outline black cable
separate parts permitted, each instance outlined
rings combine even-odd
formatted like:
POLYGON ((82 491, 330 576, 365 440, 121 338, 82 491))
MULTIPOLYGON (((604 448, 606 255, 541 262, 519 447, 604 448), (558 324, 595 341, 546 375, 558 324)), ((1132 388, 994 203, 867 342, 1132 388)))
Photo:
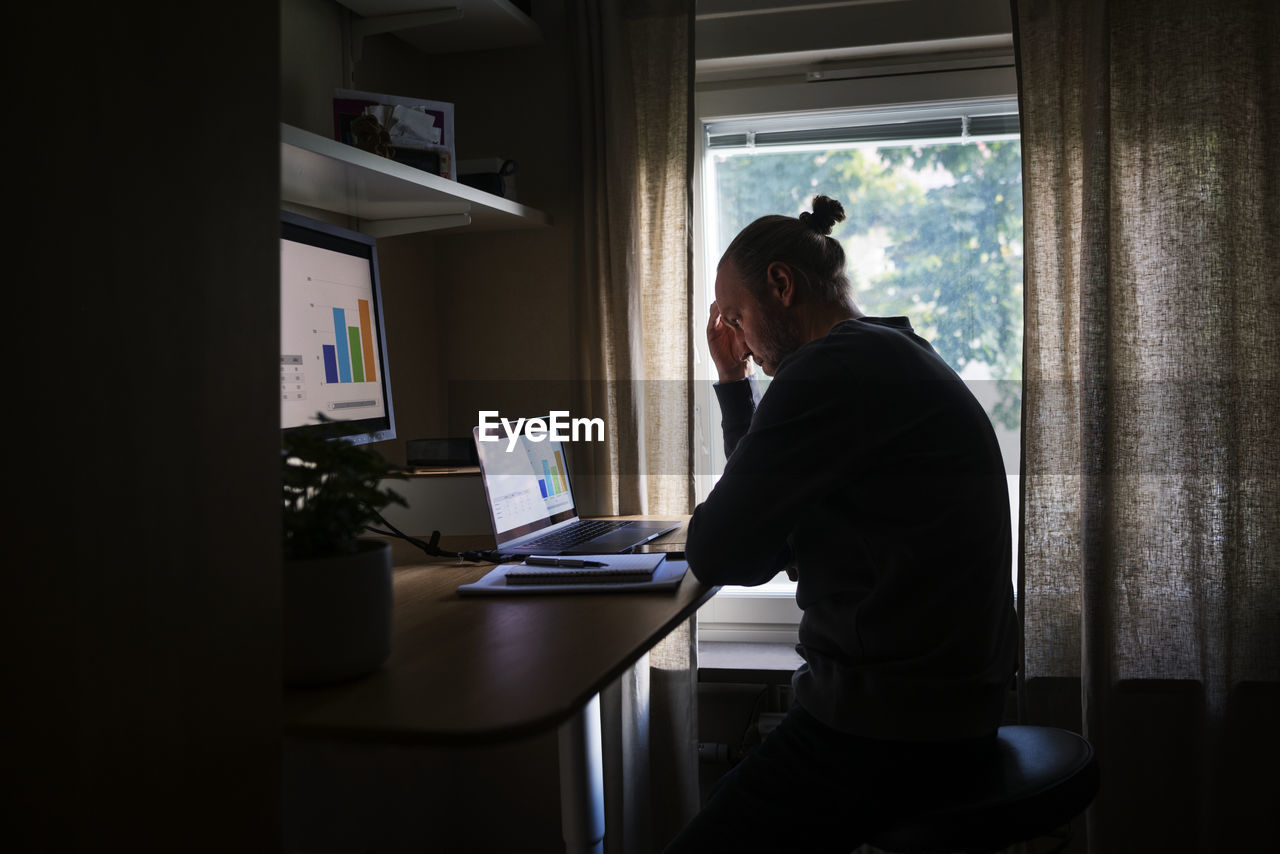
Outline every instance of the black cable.
POLYGON ((367 530, 380 534, 400 538, 421 549, 429 555, 441 557, 454 557, 462 559, 461 553, 445 551, 438 546, 440 535, 439 531, 434 531, 429 542, 425 542, 415 537, 405 534, 393 525, 380 514, 375 512, 378 519, 388 530, 380 530, 366 525, 367 530))
POLYGON ((376 528, 372 526, 366 526, 366 530, 372 533, 402 539, 430 554, 434 553, 430 549, 429 544, 422 541, 414 537, 406 535, 396 530, 384 530, 376 528))
POLYGON ((372 532, 400 538, 421 549, 429 555, 451 557, 455 555, 438 548, 439 532, 434 532, 431 542, 426 542, 406 534, 394 526, 380 514, 374 513, 385 527, 390 530, 382 531, 369 526, 365 526, 372 532))
POLYGON ((419 548, 431 556, 457 558, 459 562, 465 561, 485 563, 499 563, 510 559, 513 556, 491 550, 453 552, 443 549, 438 545, 441 535, 438 530, 432 532, 430 540, 425 542, 418 538, 405 534, 389 522, 380 514, 375 513, 378 519, 388 530, 383 530, 366 525, 368 531, 382 535, 399 538, 419 548))

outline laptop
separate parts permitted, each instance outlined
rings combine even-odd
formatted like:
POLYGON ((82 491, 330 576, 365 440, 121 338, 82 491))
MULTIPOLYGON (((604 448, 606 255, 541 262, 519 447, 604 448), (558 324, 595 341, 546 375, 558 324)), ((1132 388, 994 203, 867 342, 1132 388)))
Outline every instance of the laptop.
POLYGON ((517 437, 508 437, 503 427, 487 428, 496 441, 481 441, 481 429, 478 425, 473 431, 481 477, 498 551, 516 555, 541 554, 622 554, 681 526, 682 520, 582 520, 576 512, 563 443, 546 436, 535 441, 522 431, 517 437))

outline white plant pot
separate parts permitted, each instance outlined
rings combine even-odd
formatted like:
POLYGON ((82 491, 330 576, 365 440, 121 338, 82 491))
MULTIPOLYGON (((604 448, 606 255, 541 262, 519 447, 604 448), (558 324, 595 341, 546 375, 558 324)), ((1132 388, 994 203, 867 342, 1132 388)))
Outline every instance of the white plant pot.
POLYGON ((355 554, 283 561, 283 676, 285 684, 312 685, 340 681, 366 675, 381 666, 390 655, 392 619, 392 558, 389 542, 362 539, 355 554))

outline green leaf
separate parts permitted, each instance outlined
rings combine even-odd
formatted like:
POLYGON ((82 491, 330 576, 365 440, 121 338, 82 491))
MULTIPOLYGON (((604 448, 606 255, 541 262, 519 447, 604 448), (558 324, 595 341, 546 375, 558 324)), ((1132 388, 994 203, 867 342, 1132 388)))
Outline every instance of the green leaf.
POLYGON ((286 432, 282 437, 281 474, 283 525, 283 550, 286 558, 301 558, 355 552, 358 538, 369 524, 377 521, 379 513, 391 503, 407 506, 402 496, 380 485, 387 479, 403 479, 376 450, 369 446, 348 443, 339 437, 339 424, 318 412, 318 427, 313 430, 286 432))

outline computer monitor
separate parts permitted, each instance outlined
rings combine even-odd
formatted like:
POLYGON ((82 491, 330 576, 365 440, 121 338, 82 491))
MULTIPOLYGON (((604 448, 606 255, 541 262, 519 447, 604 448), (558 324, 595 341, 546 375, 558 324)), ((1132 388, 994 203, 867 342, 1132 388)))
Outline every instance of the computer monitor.
POLYGON ((280 300, 281 316, 281 424, 283 430, 316 430, 319 412, 335 423, 325 429, 354 444, 396 438, 375 238, 288 211, 281 210, 280 300))

